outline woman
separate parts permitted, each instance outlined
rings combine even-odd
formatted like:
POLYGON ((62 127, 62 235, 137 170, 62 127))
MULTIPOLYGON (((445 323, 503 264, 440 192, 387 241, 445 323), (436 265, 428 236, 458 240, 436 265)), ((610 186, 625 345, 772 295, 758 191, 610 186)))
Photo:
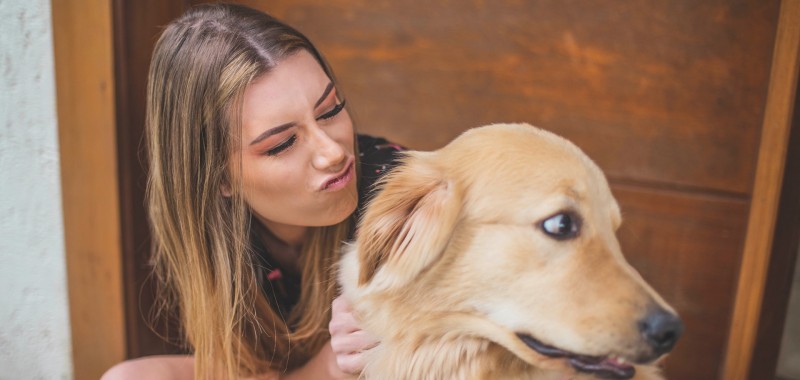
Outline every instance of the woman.
POLYGON ((261 12, 238 6, 217 4, 196 7, 168 26, 155 47, 149 75, 146 130, 150 157, 150 175, 147 197, 155 247, 154 267, 179 315, 183 331, 194 358, 162 357, 136 360, 117 365, 104 378, 238 378, 242 377, 335 378, 360 370, 359 353, 376 343, 359 329, 345 302, 337 301, 330 312, 336 289, 333 267, 338 258, 340 245, 351 235, 355 210, 370 184, 389 164, 396 149, 379 139, 356 136, 342 96, 324 59, 304 35, 261 12))

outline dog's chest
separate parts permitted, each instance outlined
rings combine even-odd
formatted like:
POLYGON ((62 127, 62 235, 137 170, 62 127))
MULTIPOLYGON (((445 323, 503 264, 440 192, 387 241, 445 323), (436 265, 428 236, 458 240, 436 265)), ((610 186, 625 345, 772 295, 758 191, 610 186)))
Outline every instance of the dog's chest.
POLYGON ((499 346, 484 340, 459 338, 455 340, 431 340, 411 339, 392 342, 384 342, 372 352, 361 378, 373 380, 382 379, 428 379, 483 380, 514 379, 519 380, 553 380, 580 379, 584 377, 577 377, 541 370, 531 366, 499 346))

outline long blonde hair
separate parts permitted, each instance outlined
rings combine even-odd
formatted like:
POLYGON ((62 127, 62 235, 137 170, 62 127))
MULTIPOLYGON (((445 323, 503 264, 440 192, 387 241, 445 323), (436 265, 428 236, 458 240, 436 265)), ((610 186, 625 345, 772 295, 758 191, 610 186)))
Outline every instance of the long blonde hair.
POLYGON ((300 299, 286 321, 271 308, 258 283, 253 249, 250 242, 252 232, 250 211, 237 190, 239 185, 228 169, 237 157, 233 153, 241 135, 240 117, 244 90, 253 79, 267 72, 288 56, 302 49, 311 53, 333 81, 333 76, 324 59, 307 38, 294 29, 265 14, 242 6, 215 4, 195 7, 167 27, 156 44, 148 78, 146 133, 149 152, 149 175, 147 201, 154 246, 154 270, 162 285, 164 300, 176 310, 188 345, 195 356, 196 378, 233 378, 263 373, 270 369, 284 372, 305 363, 329 338, 327 324, 330 318, 330 305, 336 290, 331 268, 339 256, 339 245, 350 234, 351 218, 333 226, 311 228, 300 259, 302 281, 300 299), (220 190, 224 184, 234 188, 232 197, 222 197, 220 190))

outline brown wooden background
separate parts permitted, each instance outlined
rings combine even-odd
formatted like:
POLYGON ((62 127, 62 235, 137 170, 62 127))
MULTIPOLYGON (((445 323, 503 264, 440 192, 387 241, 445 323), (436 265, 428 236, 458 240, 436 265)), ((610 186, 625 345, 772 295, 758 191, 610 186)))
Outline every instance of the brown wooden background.
MULTIPOLYGON (((722 377, 755 178, 779 15, 780 1, 669 0, 652 2, 552 0, 390 1, 251 0, 241 2, 272 13, 308 34, 331 62, 362 132, 383 136, 416 149, 437 149, 465 129, 488 123, 525 121, 559 133, 583 148, 607 173, 625 218, 620 240, 627 257, 682 315, 688 330, 668 360, 667 377, 674 379, 718 379, 722 377)), ((128 357, 175 351, 150 333, 143 320, 152 301, 146 284, 148 239, 142 199, 144 173, 140 165, 145 79, 152 46, 162 26, 196 1, 163 0, 114 0, 117 123, 128 348, 128 357)), ((761 339, 781 330, 783 316, 778 312, 758 338, 766 351, 775 350, 779 341, 761 339)), ((774 356, 763 358, 754 379, 774 370, 774 356)), ((781 247, 797 245, 796 229, 783 232, 781 247)), ((764 305, 772 312, 785 308, 785 298, 777 297, 764 305)), ((794 257, 784 253, 779 259, 790 262, 794 257)), ((785 202, 796 205, 797 192, 785 202)), ((796 144, 790 146, 790 158, 799 149, 796 144)), ((786 267, 774 269, 786 276, 786 267)))

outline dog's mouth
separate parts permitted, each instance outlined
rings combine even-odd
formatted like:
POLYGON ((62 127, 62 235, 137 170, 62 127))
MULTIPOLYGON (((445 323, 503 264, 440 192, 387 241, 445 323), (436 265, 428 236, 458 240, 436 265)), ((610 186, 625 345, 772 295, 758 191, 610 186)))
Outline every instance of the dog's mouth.
POLYGON ((626 362, 623 358, 612 356, 592 356, 576 354, 551 346, 545 344, 528 335, 517 333, 517 335, 526 345, 542 355, 553 358, 562 358, 567 359, 572 366, 579 371, 593 374, 601 378, 618 379, 631 379, 635 374, 635 368, 626 362))

